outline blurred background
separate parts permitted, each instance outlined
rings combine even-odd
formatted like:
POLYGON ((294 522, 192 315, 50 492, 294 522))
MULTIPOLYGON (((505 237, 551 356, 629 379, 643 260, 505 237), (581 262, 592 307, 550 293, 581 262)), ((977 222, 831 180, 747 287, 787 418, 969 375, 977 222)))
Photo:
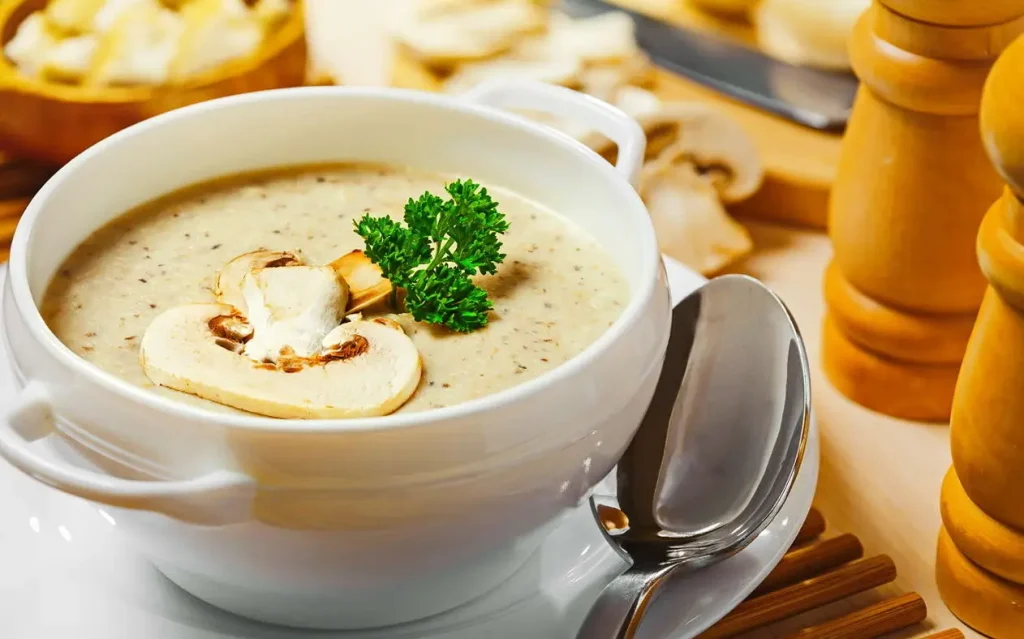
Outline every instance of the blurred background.
MULTIPOLYGON (((482 81, 504 78, 529 79, 564 85, 615 104, 640 119, 649 135, 648 169, 638 187, 653 213, 664 251, 704 274, 718 273, 753 250, 751 236, 731 215, 762 217, 822 228, 828 187, 832 181, 842 121, 816 128, 787 116, 830 92, 847 107, 855 81, 849 73, 845 45, 856 19, 870 0, 618 0, 616 6, 588 0, 25 0, 0 0, 0 259, 5 258, 18 218, 32 195, 58 167, 99 140, 148 117, 184 105, 237 93, 310 84, 393 86, 459 93, 482 81), (844 78, 837 90, 827 76, 844 78)), ((560 128, 614 160, 614 147, 572 122, 558 122, 539 114, 525 114, 560 128)))

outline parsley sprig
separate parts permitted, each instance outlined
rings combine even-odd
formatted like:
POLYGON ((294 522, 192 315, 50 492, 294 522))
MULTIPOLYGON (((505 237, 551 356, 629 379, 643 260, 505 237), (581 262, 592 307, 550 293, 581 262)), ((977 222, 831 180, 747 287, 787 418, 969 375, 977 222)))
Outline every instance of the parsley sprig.
POLYGON ((445 326, 457 332, 469 332, 487 325, 489 312, 494 306, 485 291, 474 284, 470 278, 476 274, 494 274, 505 257, 499 235, 507 231, 509 225, 486 189, 468 179, 446 184, 447 200, 428 192, 415 199, 410 199, 404 209, 404 225, 385 216, 377 217, 367 214, 355 222, 356 233, 364 239, 366 255, 377 264, 393 286, 405 289, 405 307, 416 320, 445 326))

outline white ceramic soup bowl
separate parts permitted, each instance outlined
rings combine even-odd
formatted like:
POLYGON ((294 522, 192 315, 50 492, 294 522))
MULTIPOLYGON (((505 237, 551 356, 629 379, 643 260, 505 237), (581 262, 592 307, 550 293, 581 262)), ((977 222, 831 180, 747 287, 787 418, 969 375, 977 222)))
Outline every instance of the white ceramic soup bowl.
POLYGON ((454 608, 497 585, 523 564, 561 514, 578 504, 617 461, 645 412, 660 371, 669 328, 670 305, 665 276, 648 214, 631 184, 643 159, 644 135, 635 121, 603 103, 555 86, 490 84, 464 99, 389 89, 308 88, 252 93, 191 106, 145 121, 97 144, 64 167, 33 199, 14 238, 3 302, 3 332, 22 392, 0 425, 0 455, 19 469, 56 489, 102 504, 163 573, 188 591, 226 610, 261 620, 294 626, 352 628, 404 622, 454 608), (301 421, 216 413, 169 400, 124 382, 77 357, 49 331, 37 308, 63 259, 93 231, 130 208, 187 185, 252 169, 332 161, 395 163, 468 176, 512 189, 574 220, 602 244, 629 279, 630 298, 620 318, 590 347, 566 364, 520 386, 462 404, 430 411, 366 419, 301 421), (520 107, 580 118, 620 144, 617 167, 569 137, 495 107, 520 107))

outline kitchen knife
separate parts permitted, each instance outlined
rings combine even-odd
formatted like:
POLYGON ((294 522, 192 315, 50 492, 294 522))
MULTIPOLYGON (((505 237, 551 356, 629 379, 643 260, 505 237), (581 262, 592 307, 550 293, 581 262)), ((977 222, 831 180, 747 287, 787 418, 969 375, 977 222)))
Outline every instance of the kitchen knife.
POLYGON ((774 59, 760 52, 715 36, 675 26, 601 0, 562 0, 562 10, 571 16, 582 17, 612 11, 622 11, 632 16, 635 22, 638 46, 659 66, 741 101, 814 129, 839 133, 845 128, 859 81, 852 74, 802 67, 774 59))

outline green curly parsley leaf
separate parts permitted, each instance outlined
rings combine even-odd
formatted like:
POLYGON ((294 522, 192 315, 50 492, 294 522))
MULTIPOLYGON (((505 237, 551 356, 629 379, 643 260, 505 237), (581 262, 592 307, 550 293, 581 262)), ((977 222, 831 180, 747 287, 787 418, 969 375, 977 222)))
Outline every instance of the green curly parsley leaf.
POLYGON ((471 277, 477 274, 494 274, 505 256, 499 236, 508 230, 509 225, 486 189, 470 180, 459 180, 445 186, 450 199, 444 199, 428 192, 405 204, 404 226, 388 218, 365 215, 355 223, 356 232, 365 242, 365 254, 381 268, 383 276, 406 291, 405 304, 414 319, 444 326, 459 332, 469 332, 487 325, 488 311, 494 307, 484 290, 473 284, 471 277))

